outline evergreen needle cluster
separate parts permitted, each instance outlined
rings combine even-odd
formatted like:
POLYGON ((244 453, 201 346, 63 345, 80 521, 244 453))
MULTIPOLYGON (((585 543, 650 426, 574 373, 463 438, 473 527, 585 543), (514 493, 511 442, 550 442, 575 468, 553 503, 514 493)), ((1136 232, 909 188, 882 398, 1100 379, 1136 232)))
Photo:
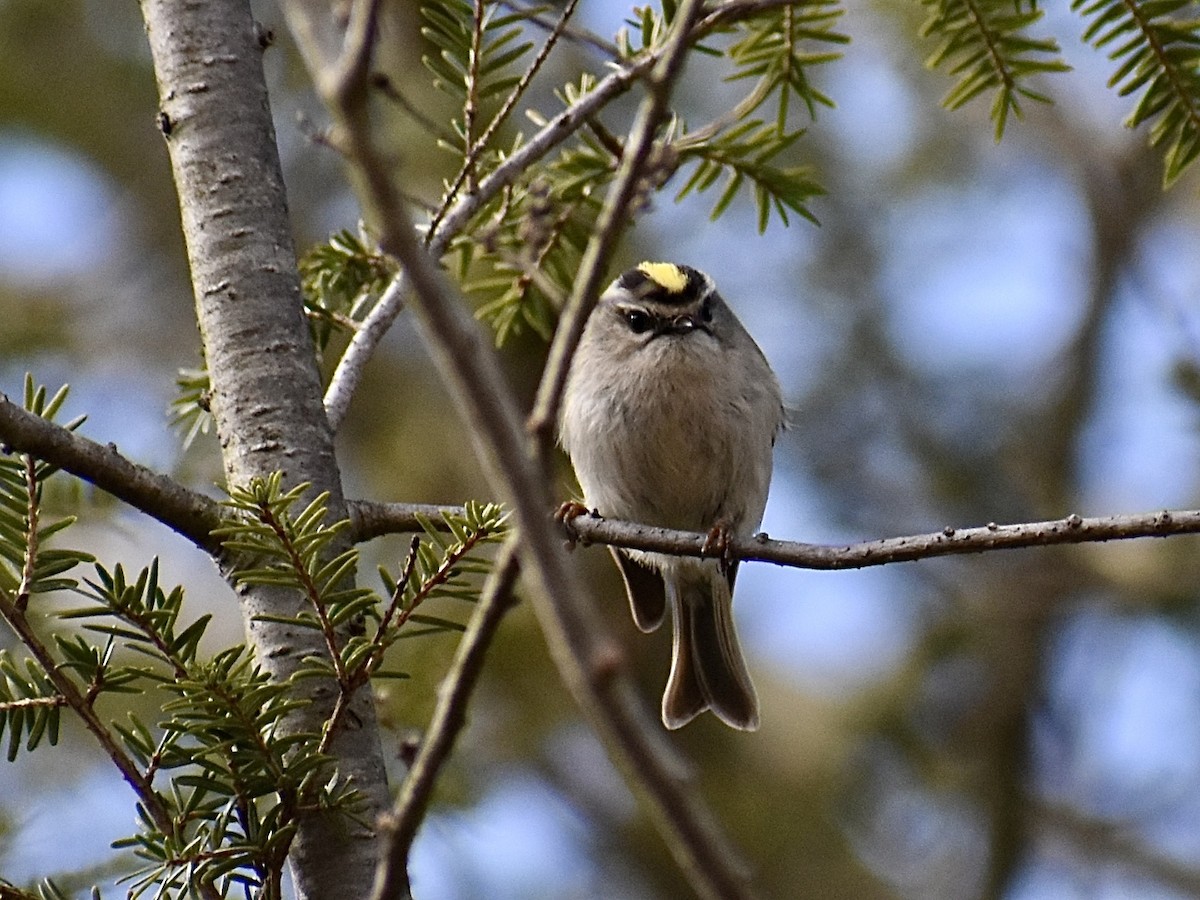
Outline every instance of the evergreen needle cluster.
POLYGON ((1031 1, 1025 9, 1020 0, 923 0, 930 13, 921 29, 922 36, 937 39, 938 47, 925 62, 931 68, 943 68, 957 80, 942 102, 948 109, 956 109, 988 90, 993 93, 990 111, 997 141, 1002 137, 1010 114, 1021 117, 1020 97, 1049 103, 1049 96, 1033 86, 1037 76, 1067 70, 1068 66, 1059 57, 1060 50, 1056 41, 1047 37, 1035 37, 1029 32, 1042 18, 1044 12, 1031 1))
MULTIPOLYGON (((354 585, 357 549, 330 555, 329 544, 348 524, 327 521, 324 495, 298 506, 307 484, 286 491, 278 474, 230 491, 228 523, 215 533, 238 564, 239 581, 285 587, 300 592, 310 606, 288 622, 323 633, 328 653, 311 657, 293 678, 332 678, 341 694, 333 715, 315 732, 289 726, 290 714, 306 704, 292 682, 274 681, 243 644, 205 654, 201 647, 212 616, 186 617, 183 587, 163 588, 157 558, 131 579, 120 564, 110 571, 82 551, 45 546, 74 521, 69 517, 43 522, 42 488, 56 470, 24 454, 0 456, 0 614, 23 641, 24 655, 0 650, 0 739, 7 737, 8 759, 59 740, 63 709, 80 720, 134 789, 140 829, 114 845, 134 855, 124 878, 131 897, 221 896, 244 891, 259 897, 279 897, 285 864, 298 817, 309 809, 355 816, 361 795, 338 774, 325 750, 352 693, 374 678, 404 676, 385 668, 386 651, 396 640, 462 630, 454 616, 417 611, 433 598, 472 601, 491 562, 482 551, 505 533, 506 512, 495 504, 471 503, 438 526, 424 519, 422 536, 414 537, 399 578, 381 570, 384 595, 354 585), (84 606, 41 608, 39 597, 65 591, 87 599, 84 606), (158 715, 151 721, 137 711, 136 698, 157 695, 158 715), (92 562, 94 574, 80 582, 71 571, 92 562), (45 638, 32 617, 54 624, 45 638)), ((26 408, 51 419, 66 399, 66 388, 51 396, 27 379, 26 408)), ((47 881, 41 895, 58 897, 59 887, 47 881)))
POLYGON ((1083 38, 1098 48, 1111 48, 1109 58, 1121 63, 1108 82, 1123 96, 1143 91, 1125 124, 1132 129, 1152 120, 1149 137, 1151 144, 1161 149, 1164 157, 1164 185, 1169 186, 1194 162, 1200 150, 1200 11, 1192 0, 1073 0, 1072 8, 1089 20, 1083 38))
MULTIPOLYGON (((62 543, 74 518, 47 514, 45 489, 56 469, 32 455, 0 449, 0 612, 21 649, 0 651, 0 737, 9 759, 59 740, 64 714, 77 721, 134 791, 141 828, 116 846, 128 851, 131 896, 280 896, 283 868, 300 817, 314 809, 354 817, 362 797, 334 766, 328 751, 355 693, 377 679, 406 677, 389 651, 399 640, 463 630, 457 608, 478 598, 493 544, 507 532, 507 512, 497 504, 472 502, 440 523, 425 519, 395 571, 379 570, 379 591, 361 583, 359 550, 347 541, 348 521, 331 521, 327 495, 310 496, 309 484, 286 486, 280 473, 229 487, 224 524, 214 533, 239 583, 288 591, 303 601, 293 614, 261 617, 315 634, 320 651, 309 654, 289 681, 273 680, 246 646, 205 650, 209 616, 188 616, 183 588, 162 586, 157 559, 131 576, 62 543), (333 712, 315 728, 296 728, 303 679, 322 679, 337 692, 333 712), (81 596, 85 604, 65 609, 47 600, 50 594, 81 596), (130 698, 153 697, 154 716, 141 713, 130 698)), ((432 86, 454 106, 449 128, 423 128, 424 139, 448 155, 447 175, 425 205, 422 238, 470 294, 499 342, 526 328, 548 339, 575 281, 611 185, 631 154, 615 102, 653 71, 672 35, 676 3, 636 7, 612 41, 587 34, 574 19, 581 0, 534 6, 504 0, 422 0, 423 61, 432 86)), ((708 193, 714 220, 747 194, 755 205, 759 231, 797 216, 816 221, 809 204, 823 189, 803 155, 805 135, 834 100, 823 87, 822 68, 840 59, 847 43, 840 0, 725 0, 704 5, 688 38, 691 77, 721 86, 705 121, 688 122, 678 110, 657 127, 626 218, 633 220, 673 181, 677 198, 708 193)), ((1109 82, 1124 96, 1141 92, 1127 121, 1132 128, 1147 124, 1169 185, 1200 156, 1200 23, 1193 0, 1072 0, 1086 40, 1119 65, 1109 82)), ((987 96, 997 140, 1026 100, 1049 101, 1053 75, 1067 68, 1034 0, 921 0, 927 15, 919 33, 935 45, 926 63, 954 80, 943 102, 952 109, 987 96)), ((367 232, 340 231, 304 255, 299 272, 316 353, 360 332, 399 270, 367 232)), ((203 369, 182 373, 172 413, 188 441, 212 428, 209 376, 203 369)), ((66 388, 52 394, 26 378, 25 409, 51 422, 62 409, 66 388)), ((380 76, 369 82, 425 126, 434 120, 380 76)), ((42 896, 64 896, 48 882, 42 896)), ((0 883, 0 894, 27 895, 0 883)))

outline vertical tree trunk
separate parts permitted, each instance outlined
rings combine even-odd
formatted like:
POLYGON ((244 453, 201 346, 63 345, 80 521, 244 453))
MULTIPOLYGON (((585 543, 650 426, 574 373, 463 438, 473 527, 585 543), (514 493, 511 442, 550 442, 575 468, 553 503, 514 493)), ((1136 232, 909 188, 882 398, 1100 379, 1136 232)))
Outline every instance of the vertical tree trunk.
MULTIPOLYGON (((281 470, 287 483, 312 482, 314 491, 328 491, 330 515, 343 518, 345 506, 312 343, 302 311, 297 264, 287 214, 287 204, 254 25, 248 0, 142 0, 159 89, 160 124, 167 139, 180 204, 198 318, 212 384, 212 410, 216 420, 227 478, 234 485, 281 470)), ((302 898, 362 897, 370 892, 376 853, 373 834, 346 821, 312 814, 302 819, 290 859, 298 896, 302 898)), ((247 630, 260 662, 280 679, 286 679, 305 655, 324 652, 319 633, 253 620, 260 613, 294 616, 305 602, 293 592, 255 587, 239 591, 247 630)), ((369 797, 365 819, 370 822, 387 804, 386 781, 375 714, 368 691, 363 690, 345 720, 347 724, 331 747, 342 773, 369 797)), ((302 681, 313 702, 290 721, 293 728, 316 731, 332 709, 337 687, 330 682, 302 681)))

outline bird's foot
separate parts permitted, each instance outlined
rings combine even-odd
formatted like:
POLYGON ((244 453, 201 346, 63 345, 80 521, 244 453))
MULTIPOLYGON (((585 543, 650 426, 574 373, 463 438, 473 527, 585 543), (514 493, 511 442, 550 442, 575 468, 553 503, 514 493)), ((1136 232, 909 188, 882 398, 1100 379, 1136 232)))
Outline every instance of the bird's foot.
POLYGON ((578 532, 574 525, 574 520, 585 515, 598 516, 598 514, 583 504, 575 501, 566 501, 560 505, 554 514, 554 518, 562 527, 566 535, 568 548, 573 549, 580 540, 578 532))
POLYGON ((736 560, 733 551, 734 535, 731 529, 731 523, 721 518, 709 531, 701 549, 701 555, 705 557, 715 557, 718 561, 720 570, 723 575, 728 574, 730 568, 736 560))

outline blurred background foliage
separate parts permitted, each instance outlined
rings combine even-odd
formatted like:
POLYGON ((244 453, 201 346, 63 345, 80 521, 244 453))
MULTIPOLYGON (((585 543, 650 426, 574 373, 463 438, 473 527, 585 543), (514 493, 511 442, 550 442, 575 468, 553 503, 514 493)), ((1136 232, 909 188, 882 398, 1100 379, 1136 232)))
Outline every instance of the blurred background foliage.
MULTIPOLYGON (((1043 20, 1074 71, 1028 77, 1054 104, 1025 103, 997 146, 984 100, 950 113, 938 107, 951 82, 921 65, 935 47, 918 36, 926 11, 904 0, 849 0, 837 28, 854 41, 812 78, 831 100, 789 151, 829 192, 808 204, 821 226, 800 219, 759 236, 753 205, 744 197, 712 225, 708 197, 673 204, 671 183, 625 242, 621 264, 665 257, 709 270, 762 345, 782 379, 793 425, 777 446, 777 475, 764 529, 779 537, 838 542, 973 524, 1197 506, 1200 250, 1195 174, 1162 192, 1162 160, 1119 123, 1132 104, 1104 87, 1115 65, 1081 41, 1084 24, 1059 4, 1043 20)), ((810 573, 748 565, 740 578, 737 611, 765 707, 759 734, 734 734, 707 717, 672 737, 696 764, 697 782, 744 849, 765 894, 778 897, 1200 897, 1200 630, 1194 538, 943 559, 856 573, 810 573)), ((46 384, 73 383, 66 415, 89 414, 83 433, 214 494, 221 467, 211 434, 184 449, 167 416, 177 370, 200 364, 173 184, 156 122, 155 86, 136 5, 99 0, 0 0, 0 390, 16 395, 26 369, 46 384)), ((678 897, 687 893, 658 840, 558 684, 529 609, 517 608, 501 631, 467 731, 416 848, 415 888, 423 898, 678 897)), ((370 368, 338 439, 349 496, 452 503, 485 496, 466 438, 408 320, 402 318, 370 368)), ((85 739, 68 730, 62 743, 0 768, 0 876, 18 882, 53 873, 68 887, 106 880, 109 841, 133 831, 132 797, 85 739)), ((299 247, 356 227, 357 211, 334 153, 314 139, 322 120, 275 6, 265 1, 255 8, 277 39, 265 58, 299 247)), ((159 553, 165 579, 187 585, 195 613, 214 611, 213 646, 241 639, 234 598, 197 550, 85 487, 59 499, 85 507, 77 538, 104 563, 138 568, 159 553)), ((409 194, 431 199, 455 166, 430 135, 455 112, 422 68, 416 3, 387 2, 378 64, 419 113, 382 106, 409 194)), ((453 646, 450 636, 404 644, 402 667, 421 677, 387 686, 381 698, 398 778, 453 646)), ((666 672, 669 635, 635 633, 606 553, 594 547, 574 553, 638 665, 648 705, 655 706, 666 672)), ((697 58, 686 72, 676 102, 697 123, 719 116, 738 96, 697 58)), ((530 390, 544 346, 526 329, 504 346, 514 385, 530 390)), ((580 24, 608 38, 629 12, 620 3, 584 0, 580 24)), ((555 55, 550 83, 564 83, 596 59, 582 42, 555 55)), ((375 542, 367 552, 394 569, 405 546, 401 537, 375 542)))

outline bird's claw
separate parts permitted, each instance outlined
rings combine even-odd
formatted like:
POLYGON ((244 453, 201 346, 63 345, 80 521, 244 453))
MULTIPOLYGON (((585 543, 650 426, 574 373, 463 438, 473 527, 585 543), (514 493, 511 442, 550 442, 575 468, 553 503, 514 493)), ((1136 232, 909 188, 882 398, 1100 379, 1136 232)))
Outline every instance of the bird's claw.
POLYGON ((701 549, 701 556, 706 557, 713 557, 717 559, 721 573, 727 575, 730 568, 736 560, 733 550, 734 536, 727 521, 720 520, 709 530, 701 549))
POLYGON ((574 525, 574 520, 584 515, 596 516, 597 514, 584 505, 575 501, 566 501, 560 505, 554 514, 554 518, 562 527, 567 537, 567 547, 573 549, 580 539, 578 532, 574 525))

